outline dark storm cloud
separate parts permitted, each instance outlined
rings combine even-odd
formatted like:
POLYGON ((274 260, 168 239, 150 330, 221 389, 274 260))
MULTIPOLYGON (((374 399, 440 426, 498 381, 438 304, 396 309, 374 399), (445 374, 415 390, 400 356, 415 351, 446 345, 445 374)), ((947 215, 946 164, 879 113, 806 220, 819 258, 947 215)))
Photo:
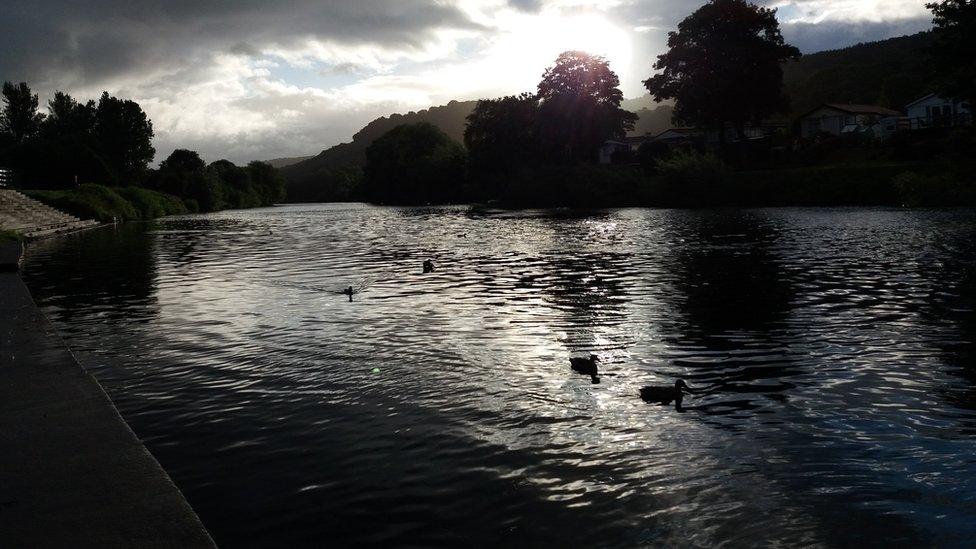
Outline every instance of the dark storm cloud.
POLYGON ((370 44, 402 48, 418 47, 434 28, 477 28, 459 9, 436 0, 334 0, 330 1, 298 0, 285 4, 256 0, 193 1, 189 0, 96 0, 84 3, 68 0, 37 1, 5 0, 0 20, 0 78, 88 85, 119 75, 136 73, 192 63, 200 56, 223 52, 251 55, 263 47, 294 48, 311 38, 351 45, 370 44))

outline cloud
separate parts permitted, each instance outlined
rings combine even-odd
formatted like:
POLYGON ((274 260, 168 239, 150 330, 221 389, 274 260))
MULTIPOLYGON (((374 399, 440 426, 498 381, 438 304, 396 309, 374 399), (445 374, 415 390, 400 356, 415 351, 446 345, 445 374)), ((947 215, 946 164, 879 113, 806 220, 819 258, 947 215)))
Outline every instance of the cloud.
POLYGON ((782 28, 785 39, 796 46, 804 53, 811 53, 820 51, 837 49, 864 42, 874 41, 916 33, 929 29, 931 25, 931 18, 910 18, 890 21, 853 21, 849 22, 835 21, 827 21, 815 24, 802 22, 783 24, 782 28))

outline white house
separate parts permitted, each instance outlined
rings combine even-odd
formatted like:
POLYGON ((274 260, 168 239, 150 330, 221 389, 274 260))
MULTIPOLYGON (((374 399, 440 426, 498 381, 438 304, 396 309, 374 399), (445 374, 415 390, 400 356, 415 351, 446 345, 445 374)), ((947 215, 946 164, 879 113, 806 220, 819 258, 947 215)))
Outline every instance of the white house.
POLYGON ((972 124, 972 111, 969 103, 957 99, 945 98, 937 94, 931 93, 914 101, 905 106, 911 129, 921 129, 933 127, 947 127, 972 124))
POLYGON ((901 113, 887 108, 874 105, 839 104, 824 104, 803 115, 799 119, 801 136, 805 138, 811 138, 821 133, 827 133, 839 136, 844 134, 863 133, 877 127, 885 120, 900 117, 901 113))

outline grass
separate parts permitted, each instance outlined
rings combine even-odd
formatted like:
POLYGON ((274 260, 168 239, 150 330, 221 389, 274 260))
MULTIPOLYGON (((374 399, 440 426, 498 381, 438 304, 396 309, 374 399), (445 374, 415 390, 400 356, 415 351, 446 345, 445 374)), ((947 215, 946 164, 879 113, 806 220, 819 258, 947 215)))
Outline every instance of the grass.
POLYGON ((10 242, 18 242, 23 240, 23 236, 19 233, 11 230, 0 230, 0 245, 10 242))
POLYGON ((174 196, 136 187, 112 188, 94 184, 84 184, 70 190, 28 190, 22 191, 32 198, 82 219, 94 219, 102 222, 142 220, 168 215, 175 215, 187 213, 187 208, 183 201, 174 196))

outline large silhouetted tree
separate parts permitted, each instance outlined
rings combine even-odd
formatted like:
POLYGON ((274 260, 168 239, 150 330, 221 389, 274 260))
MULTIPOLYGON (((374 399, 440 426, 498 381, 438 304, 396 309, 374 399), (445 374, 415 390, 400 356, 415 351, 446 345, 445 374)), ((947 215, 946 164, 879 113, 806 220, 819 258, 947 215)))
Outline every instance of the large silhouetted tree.
POLYGON ((546 69, 537 91, 539 106, 536 130, 539 147, 551 161, 572 161, 589 160, 595 158, 599 147, 607 138, 622 137, 633 128, 637 119, 636 115, 619 107, 624 95, 619 88, 619 78, 610 68, 606 59, 578 51, 567 51, 558 56, 554 65, 546 69))
POLYGON ((158 170, 153 173, 147 184, 150 188, 187 199, 190 209, 201 211, 214 211, 223 208, 225 204, 224 188, 215 173, 208 171, 205 163, 199 156, 197 152, 185 149, 177 149, 161 162, 158 170))
POLYGON ((926 5, 934 14, 934 25, 935 43, 932 49, 932 60, 940 77, 940 91, 944 96, 968 100, 971 106, 976 106, 976 0, 944 0, 926 5))
POLYGON ((675 99, 675 118, 685 123, 720 129, 731 123, 742 140, 745 124, 788 110, 788 100, 783 91, 782 62, 801 57, 798 49, 784 42, 776 16, 776 10, 761 7, 743 0, 712 0, 679 23, 677 32, 670 32, 668 42, 669 51, 659 56, 653 68, 660 72, 643 83, 657 101, 675 99))
POLYGON ((436 127, 427 122, 397 126, 372 143, 366 150, 365 187, 367 198, 372 201, 401 204, 445 203, 461 199, 461 189, 464 183, 466 155, 464 148, 436 127))
POLYGON ((3 109, 0 118, 0 132, 6 133, 14 143, 22 143, 37 134, 44 116, 37 111, 39 103, 38 95, 34 94, 25 81, 16 85, 10 82, 5 82, 2 89, 3 99, 3 109))
POLYGON ((484 99, 479 101, 467 119, 467 123, 464 134, 464 141, 469 153, 472 170, 482 173, 497 173, 514 171, 532 162, 536 155, 535 128, 539 101, 534 95, 527 93, 516 96, 509 96, 497 99, 484 99))
POLYGON ((94 131, 99 144, 100 152, 117 177, 119 183, 126 185, 137 184, 143 179, 148 167, 155 154, 155 150, 152 145, 153 132, 152 123, 138 104, 134 101, 115 98, 104 92, 99 101, 96 109, 94 131))
POLYGON ((86 103, 80 103, 68 94, 58 90, 53 98, 48 103, 49 114, 41 125, 41 132, 45 137, 53 139, 87 139, 93 137, 96 110, 94 100, 86 103))

